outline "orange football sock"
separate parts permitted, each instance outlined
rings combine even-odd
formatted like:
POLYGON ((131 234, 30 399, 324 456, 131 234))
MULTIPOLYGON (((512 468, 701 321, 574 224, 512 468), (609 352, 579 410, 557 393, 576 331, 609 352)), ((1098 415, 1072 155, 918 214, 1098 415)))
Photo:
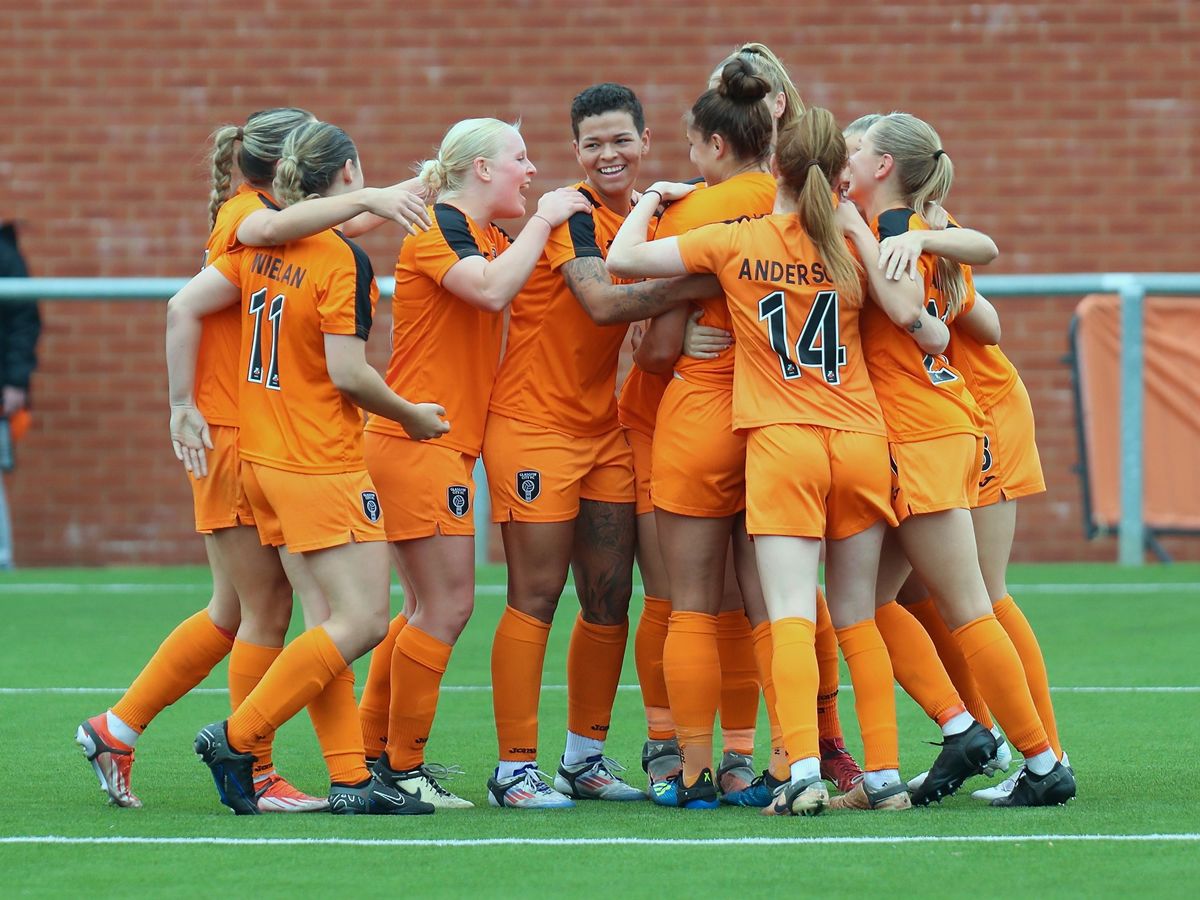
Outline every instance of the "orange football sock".
POLYGON ((430 635, 413 625, 409 625, 401 632, 395 648, 395 658, 392 669, 392 679, 401 689, 393 692, 386 753, 393 769, 402 770, 414 769, 425 762, 424 751, 436 713, 442 679, 450 658, 452 646, 430 635))
POLYGON ((995 725, 971 672, 970 668, 958 644, 937 611, 933 597, 929 596, 921 601, 904 607, 920 622, 932 641, 945 669, 967 710, 979 723, 990 729, 995 725))
POLYGON ((618 625, 588 623, 580 613, 576 619, 569 643, 567 663, 568 713, 568 730, 576 735, 602 742, 606 740, 609 729, 628 637, 628 620, 618 625))
POLYGON ((236 750, 244 750, 267 737, 320 694, 333 679, 347 668, 347 663, 321 625, 305 632, 287 645, 262 679, 228 719, 227 732, 229 742, 236 750))
POLYGON ((772 622, 771 629, 774 649, 772 667, 776 696, 776 706, 790 763, 809 758, 819 759, 818 733, 816 711, 816 698, 819 680, 815 651, 815 622, 799 617, 787 617, 772 622))
POLYGON ((768 769, 771 775, 778 779, 787 780, 790 776, 789 763, 783 741, 783 734, 776 710, 776 695, 772 670, 774 652, 771 623, 763 622, 753 628, 754 648, 769 722, 772 748, 768 769))
POLYGON ((545 652, 551 625, 507 606, 500 619, 494 639, 491 658, 494 712, 496 724, 500 759, 506 761, 536 761, 538 732, 538 707, 545 652))
POLYGON ((363 692, 358 705, 363 744, 368 757, 377 757, 383 752, 387 742, 391 693, 393 654, 398 636, 407 624, 407 617, 402 612, 391 620, 387 635, 372 652, 363 692))
POLYGON ((308 703, 308 710, 329 774, 331 783, 344 784, 360 784, 371 776, 366 767, 354 689, 355 681, 353 669, 347 667, 330 681, 320 693, 308 703))
POLYGON ((841 741, 843 736, 838 707, 838 695, 840 675, 837 638, 823 591, 818 589, 817 594, 815 646, 819 673, 819 686, 817 698, 818 725, 820 738, 831 741, 841 741))
POLYGON ((993 605, 993 612, 1011 640, 1021 660, 1029 688, 1047 737, 1057 758, 1061 760, 1062 750, 1057 730, 1056 719, 1051 699, 1047 671, 1040 645, 1026 617, 1009 594, 993 605))
POLYGON ((931 638, 915 617, 895 600, 876 609, 875 622, 887 648, 895 677, 904 690, 920 705, 929 717, 941 726, 966 709, 941 663, 931 638))
POLYGON ((670 708, 666 684, 663 673, 663 648, 667 633, 671 607, 670 600, 646 596, 642 613, 635 632, 635 660, 647 721, 647 735, 650 740, 657 741, 667 740, 675 737, 675 727, 670 708))
POLYGON ((113 714, 140 734, 159 713, 198 685, 219 661, 228 655, 233 645, 234 636, 214 624, 206 610, 201 610, 178 625, 162 643, 121 698, 110 710, 113 714))
POLYGON ((710 614, 675 610, 671 614, 663 658, 664 672, 682 756, 685 784, 693 784, 704 769, 712 767, 715 718, 722 685, 721 661, 718 646, 718 617, 710 614))
POLYGON ((749 621, 743 610, 722 611, 716 618, 720 679, 719 705, 723 750, 753 756, 759 701, 761 691, 755 654, 753 634, 749 621))
POLYGON ((1048 749, 1050 745, 1028 687, 1021 661, 1010 639, 994 614, 990 613, 954 630, 953 635, 958 641, 987 703, 1010 741, 1027 759, 1048 749))
POLYGON ((895 707, 894 678, 886 646, 873 620, 869 619, 836 631, 836 636, 846 660, 854 688, 855 708, 863 740, 866 771, 879 771, 898 768, 898 732, 895 707))
MULTIPOLYGON (((281 653, 283 647, 270 647, 258 645, 236 639, 229 656, 228 675, 231 707, 234 712, 253 690, 281 653)), ((268 776, 273 770, 272 748, 274 733, 258 740, 245 750, 255 756, 253 771, 256 778, 268 776)))

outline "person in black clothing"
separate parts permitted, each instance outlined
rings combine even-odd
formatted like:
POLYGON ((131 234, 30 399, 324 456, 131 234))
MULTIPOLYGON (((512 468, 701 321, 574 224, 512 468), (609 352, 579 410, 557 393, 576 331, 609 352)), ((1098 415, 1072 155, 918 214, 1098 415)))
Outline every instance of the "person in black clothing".
MULTIPOLYGON (((42 326, 36 301, 6 301, 0 297, 0 472, 11 469, 13 463, 11 435, 9 429, 11 417, 29 408, 31 376, 36 366, 35 346, 42 326)), ((11 223, 0 224, 0 278, 29 276, 18 247, 15 226, 11 223)), ((11 530, 3 482, 0 478, 0 570, 12 567, 11 530)))

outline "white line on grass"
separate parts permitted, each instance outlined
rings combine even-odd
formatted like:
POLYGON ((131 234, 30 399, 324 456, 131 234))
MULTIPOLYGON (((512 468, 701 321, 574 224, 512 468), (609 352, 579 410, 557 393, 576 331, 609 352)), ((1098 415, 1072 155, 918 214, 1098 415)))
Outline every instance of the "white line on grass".
POLYGON ((870 845, 957 843, 988 843, 992 844, 1078 842, 1146 843, 1151 842, 1200 842, 1200 833, 1153 833, 1149 834, 1064 834, 933 836, 912 835, 891 837, 871 836, 696 838, 652 838, 630 837, 429 839, 279 838, 183 837, 81 837, 25 835, 0 837, 0 844, 102 845, 126 845, 305 846, 404 847, 415 848, 521 846, 693 846, 870 845))
MULTIPOLYGON (((1189 694, 1200 693, 1200 686, 1056 686, 1050 688, 1053 693, 1084 694, 1189 694)), ((0 695, 108 695, 125 693, 126 688, 110 687, 0 687, 0 695)), ((441 685, 441 692, 462 693, 492 692, 491 685, 441 685)), ((196 688, 188 693, 202 695, 225 695, 229 692, 225 688, 196 688)), ((540 688, 544 691, 566 691, 568 686, 560 684, 545 684, 540 688)), ((635 684, 619 684, 617 690, 628 692, 637 691, 641 688, 635 684)), ((839 691, 853 692, 853 685, 841 685, 839 691)))
MULTIPOLYGON (((40 582, 36 583, 8 582, 0 584, 0 595, 34 594, 71 595, 162 593, 180 592, 197 593, 210 591, 210 585, 204 582, 184 583, 99 583, 93 584, 40 582)), ((1200 582, 1178 582, 1132 583, 1009 583, 1010 592, 1016 595, 1024 593, 1080 595, 1138 593, 1200 593, 1200 582)), ((504 585, 476 584, 476 594, 480 596, 503 596, 507 593, 504 585)), ((575 587, 568 583, 562 593, 567 596, 575 596, 575 587)), ((391 592, 393 596, 403 595, 399 585, 392 585, 391 592)))

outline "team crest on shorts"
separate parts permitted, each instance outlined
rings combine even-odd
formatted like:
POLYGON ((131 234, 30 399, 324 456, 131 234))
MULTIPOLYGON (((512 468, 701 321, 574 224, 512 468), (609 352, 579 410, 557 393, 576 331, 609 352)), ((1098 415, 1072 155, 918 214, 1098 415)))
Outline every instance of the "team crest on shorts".
POLYGON ((470 508, 470 504, 469 491, 467 487, 462 485, 452 485, 447 487, 447 503, 449 511, 456 517, 462 518, 466 515, 470 508))
POLYGON ((361 494, 362 509, 367 520, 373 523, 378 522, 381 516, 381 508, 379 502, 377 493, 374 491, 363 491, 361 494))
POLYGON ((540 495, 541 485, 541 477, 540 472, 533 470, 524 470, 516 472, 516 490, 521 499, 527 503, 532 502, 540 495))

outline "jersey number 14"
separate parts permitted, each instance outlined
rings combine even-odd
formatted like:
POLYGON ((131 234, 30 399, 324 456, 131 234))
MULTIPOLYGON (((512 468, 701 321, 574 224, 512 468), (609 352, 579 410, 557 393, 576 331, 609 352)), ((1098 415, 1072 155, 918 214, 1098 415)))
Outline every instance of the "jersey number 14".
POLYGON ((803 367, 820 370, 825 381, 831 385, 840 384, 840 369, 847 364, 846 346, 839 344, 838 296, 836 291, 828 290, 817 293, 794 346, 794 357, 789 343, 784 291, 776 291, 762 298, 758 303, 759 321, 767 321, 768 337, 772 348, 779 358, 783 376, 787 380, 800 379, 803 367))

